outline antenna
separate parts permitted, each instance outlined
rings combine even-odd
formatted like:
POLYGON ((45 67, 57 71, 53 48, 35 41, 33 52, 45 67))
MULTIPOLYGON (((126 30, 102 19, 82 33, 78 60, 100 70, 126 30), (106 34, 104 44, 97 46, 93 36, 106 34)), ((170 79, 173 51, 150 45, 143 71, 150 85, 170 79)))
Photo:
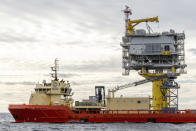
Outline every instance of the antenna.
POLYGON ((58 64, 59 60, 56 58, 54 62, 54 67, 51 67, 51 70, 55 72, 53 73, 51 73, 51 77, 55 78, 53 79, 57 81, 58 81, 58 76, 56 75, 58 75, 57 71, 59 70, 59 62, 58 64))

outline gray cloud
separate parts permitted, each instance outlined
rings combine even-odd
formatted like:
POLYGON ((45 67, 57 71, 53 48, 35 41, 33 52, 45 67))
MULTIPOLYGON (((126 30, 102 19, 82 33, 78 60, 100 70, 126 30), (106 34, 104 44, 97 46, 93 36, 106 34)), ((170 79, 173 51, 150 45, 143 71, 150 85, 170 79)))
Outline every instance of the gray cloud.
POLYGON ((35 82, 25 81, 23 82, 0 82, 0 84, 11 85, 35 85, 36 83, 35 82))
POLYGON ((33 37, 30 37, 24 36, 20 34, 16 35, 16 33, 14 37, 14 32, 8 32, 3 34, 2 32, 0 35, 0 41, 3 42, 12 42, 10 43, 19 42, 38 42, 38 40, 32 36, 33 37))
MULTIPOLYGON (((123 15, 120 11, 124 6, 126 4, 130 4, 125 0, 119 1, 111 0, 107 1, 85 0, 87 1, 79 0, 75 1, 63 0, 59 0, 58 2, 51 0, 29 1, 21 0, 20 2, 16 1, 1 1, 1 10, 2 10, 10 14, 14 14, 25 17, 27 13, 27 17, 30 13, 31 14, 38 17, 45 18, 53 18, 57 16, 66 17, 72 17, 71 19, 82 27, 83 31, 85 32, 90 29, 100 30, 100 29, 108 31, 115 31, 117 32, 123 28, 123 15), (119 22, 122 24, 119 27, 119 22), (90 22, 91 24, 86 24, 90 22)), ((178 1, 175 0, 173 1, 167 0, 163 1, 159 0, 150 2, 146 2, 145 0, 141 0, 136 2, 135 1, 131 2, 131 6, 133 13, 133 17, 148 17, 155 16, 159 15, 161 20, 162 26, 169 28, 169 24, 170 26, 177 27, 181 26, 183 28, 181 30, 194 27, 194 22, 196 18, 192 16, 194 16, 195 9, 194 4, 194 0, 190 0, 188 3, 182 0, 178 1), (178 2, 178 8, 173 8, 176 4, 178 2), (186 11, 180 7, 186 8, 186 11), (151 7, 151 9, 145 8, 147 7, 151 7)))
POLYGON ((79 71, 83 71, 98 72, 96 71, 105 72, 109 72, 114 71, 112 72, 121 71, 121 58, 119 57, 112 57, 109 59, 104 59, 103 57, 103 60, 95 61, 97 60, 87 60, 80 63, 70 65, 66 65, 62 67, 62 69, 71 70, 75 71, 75 70, 79 71))
POLYGON ((60 73, 57 75, 62 78, 69 78, 77 76, 81 76, 79 74, 69 73, 64 74, 60 73))
POLYGON ((187 51, 189 51, 194 54, 196 54, 196 48, 192 48, 187 51))
POLYGON ((177 82, 184 84, 182 83, 191 83, 196 84, 196 80, 181 80, 177 82))
POLYGON ((20 77, 24 77, 24 75, 0 75, 0 77, 5 78, 13 78, 20 77))
MULTIPOLYGON (((64 73, 66 74, 62 73, 58 73, 58 77, 61 78, 71 78, 76 76, 80 76, 80 74, 74 73, 64 73)), ((44 76, 52 76, 49 74, 44 74, 44 76)))
POLYGON ((81 86, 88 83, 84 82, 86 81, 80 82, 82 81, 78 82, 80 81, 74 81, 74 80, 70 82, 72 86, 81 86))

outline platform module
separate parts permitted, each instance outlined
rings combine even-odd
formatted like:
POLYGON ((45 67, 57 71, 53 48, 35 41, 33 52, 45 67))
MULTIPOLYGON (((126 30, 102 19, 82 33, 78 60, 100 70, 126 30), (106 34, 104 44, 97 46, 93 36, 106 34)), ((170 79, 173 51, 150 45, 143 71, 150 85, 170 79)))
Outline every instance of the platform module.
POLYGON ((153 85, 152 90, 152 109, 156 110, 167 109, 178 109, 178 93, 179 85, 174 80, 181 74, 186 73, 185 68, 186 67, 185 60, 184 42, 185 38, 185 32, 180 33, 176 33, 175 30, 170 29, 168 32, 154 33, 150 30, 152 30, 148 24, 148 22, 159 22, 158 16, 150 18, 135 20, 133 20, 129 17, 132 13, 129 7, 127 5, 124 10, 125 18, 125 34, 122 38, 122 44, 121 42, 122 52, 122 67, 124 70, 123 75, 129 75, 130 70, 134 70, 138 71, 139 75, 143 76, 146 79, 159 77, 164 75, 166 76, 160 79, 156 79, 152 81, 153 85), (147 31, 143 29, 135 29, 136 26, 141 23, 146 23, 147 27, 147 31))

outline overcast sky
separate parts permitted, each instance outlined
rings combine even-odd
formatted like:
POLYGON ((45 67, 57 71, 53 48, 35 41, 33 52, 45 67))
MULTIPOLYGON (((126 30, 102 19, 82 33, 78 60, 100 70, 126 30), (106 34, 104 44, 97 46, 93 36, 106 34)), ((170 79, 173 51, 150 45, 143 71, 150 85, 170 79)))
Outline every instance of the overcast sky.
MULTIPOLYGON (((149 23, 155 32, 167 31, 172 28, 178 32, 186 31, 186 39, 185 43, 186 53, 187 74, 180 76, 177 80, 181 84, 181 88, 179 92, 179 100, 181 109, 188 108, 196 108, 196 79, 196 36, 196 25, 195 6, 196 2, 193 0, 148 0, 148 2, 145 0, 83 0, 0 0, 0 71, 0 112, 7 112, 8 103, 28 103, 29 97, 37 81, 41 83, 43 79, 50 80, 50 68, 53 64, 54 59, 57 58, 60 60, 60 77, 70 81, 74 92, 74 99, 79 100, 86 98, 90 95, 94 95, 94 85, 105 85, 108 89, 118 84, 122 84, 135 81, 143 78, 138 75, 136 71, 131 71, 131 76, 122 76, 121 61, 121 48, 120 46, 121 38, 124 34, 124 16, 122 11, 127 3, 131 8, 133 13, 132 18, 134 19, 159 16, 160 24, 149 23)), ((151 83, 120 91, 116 95, 133 96, 146 96, 151 95, 151 83)), ((136 28, 145 28, 145 24, 141 24, 136 28)))

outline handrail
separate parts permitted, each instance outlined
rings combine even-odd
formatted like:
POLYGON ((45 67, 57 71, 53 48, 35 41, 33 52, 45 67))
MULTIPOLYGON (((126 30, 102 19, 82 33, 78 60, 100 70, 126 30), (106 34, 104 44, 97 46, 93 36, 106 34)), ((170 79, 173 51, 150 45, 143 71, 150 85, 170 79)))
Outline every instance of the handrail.
POLYGON ((78 110, 78 114, 85 114, 83 113, 88 114, 92 113, 95 114, 196 114, 196 110, 78 110))

